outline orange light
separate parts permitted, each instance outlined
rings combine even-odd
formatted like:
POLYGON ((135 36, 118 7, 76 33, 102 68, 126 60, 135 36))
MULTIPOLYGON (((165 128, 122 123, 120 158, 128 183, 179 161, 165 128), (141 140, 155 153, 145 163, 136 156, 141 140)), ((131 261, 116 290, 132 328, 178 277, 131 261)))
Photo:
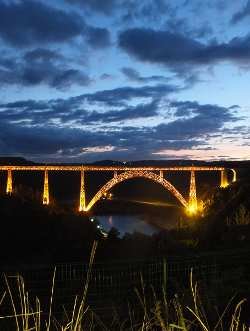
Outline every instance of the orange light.
POLYGON ((43 205, 49 205, 49 183, 48 176, 48 172, 45 168, 44 177, 44 183, 43 198, 43 205))
POLYGON ((229 186, 229 184, 227 180, 225 180, 221 183, 220 187, 223 188, 225 188, 229 186))
POLYGON ((191 204, 187 206, 186 210, 187 214, 191 216, 197 214, 198 210, 198 209, 197 205, 193 204, 191 204))
POLYGON ((186 212, 188 216, 192 216, 197 215, 197 214, 202 215, 203 209, 204 211, 204 206, 203 201, 201 201, 197 203, 193 202, 195 203, 190 203, 186 208, 186 212))
POLYGON ((13 190, 12 174, 12 171, 10 170, 8 170, 7 181, 6 193, 10 195, 12 194, 13 190))

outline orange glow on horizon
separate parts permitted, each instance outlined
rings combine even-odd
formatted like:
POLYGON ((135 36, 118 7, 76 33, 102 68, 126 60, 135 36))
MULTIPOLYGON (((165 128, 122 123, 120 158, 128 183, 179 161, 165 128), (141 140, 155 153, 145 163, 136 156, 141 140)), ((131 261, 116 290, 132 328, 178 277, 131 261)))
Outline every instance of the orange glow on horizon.
POLYGON ((152 153, 153 155, 157 155, 168 158, 175 158, 179 159, 182 158, 202 160, 206 161, 223 160, 250 160, 250 151, 248 146, 241 146, 223 143, 219 144, 215 143, 214 146, 216 146, 216 149, 207 150, 205 149, 189 149, 173 150, 165 149, 152 153))

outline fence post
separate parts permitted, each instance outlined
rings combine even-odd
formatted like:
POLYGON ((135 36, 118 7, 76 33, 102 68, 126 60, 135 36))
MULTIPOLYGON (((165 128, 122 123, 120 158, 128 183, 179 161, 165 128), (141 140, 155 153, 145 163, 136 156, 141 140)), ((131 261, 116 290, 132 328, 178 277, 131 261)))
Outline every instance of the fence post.
POLYGON ((166 290, 167 282, 167 267, 166 260, 164 257, 163 262, 163 289, 166 290))

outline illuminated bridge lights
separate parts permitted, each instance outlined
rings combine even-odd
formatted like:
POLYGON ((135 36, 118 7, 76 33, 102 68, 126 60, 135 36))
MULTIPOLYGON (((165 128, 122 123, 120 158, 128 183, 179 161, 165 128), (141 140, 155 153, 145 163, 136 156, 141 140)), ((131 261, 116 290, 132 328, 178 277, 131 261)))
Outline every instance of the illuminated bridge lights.
POLYGON ((11 165, 13 166, 7 165, 0 165, 0 171, 2 170, 9 171, 7 170, 18 171, 45 171, 46 168, 49 171, 139 171, 137 170, 146 171, 193 171, 191 170, 198 171, 221 171, 226 169, 222 167, 199 166, 167 167, 159 167, 153 166, 138 167, 116 166, 100 166, 82 165, 78 166, 62 165, 47 165, 45 166, 41 165, 35 166, 31 165, 27 166, 11 165))
POLYGON ((81 171, 80 184, 80 197, 79 210, 80 212, 85 211, 86 211, 86 207, 85 204, 86 206, 85 195, 85 175, 83 170, 81 171))
POLYGON ((226 171, 224 168, 221 172, 221 182, 220 187, 222 188, 226 188, 229 184, 227 177, 226 171))
POLYGON ((46 169, 44 173, 44 182, 43 197, 43 205, 49 205, 49 187, 48 174, 48 170, 46 169))
POLYGON ((197 204, 191 203, 190 205, 189 203, 186 209, 187 214, 191 216, 197 214, 198 210, 197 204))
POLYGON ((187 202, 185 199, 177 189, 169 182, 165 179, 154 173, 146 170, 136 170, 138 171, 132 170, 134 171, 126 171, 116 175, 103 186, 96 194, 89 203, 86 208, 87 211, 89 211, 97 201, 101 199, 110 189, 119 183, 129 179, 141 177, 147 178, 160 184, 172 193, 182 204, 185 208, 187 206, 187 202))
POLYGON ((12 172, 9 168, 7 174, 7 178, 6 193, 9 195, 11 195, 13 191, 13 185, 12 176, 12 172))
MULTIPOLYGON (((189 215, 196 215, 201 209, 198 203, 196 193, 196 189, 195 172, 200 171, 220 171, 221 175, 221 187, 226 187, 229 185, 227 177, 226 169, 222 167, 199 166, 177 167, 154 167, 150 166, 142 167, 112 166, 92 166, 86 165, 78 166, 62 165, 16 166, 0 166, 0 171, 7 171, 7 177, 6 194, 12 194, 13 190, 13 186, 12 171, 44 171, 44 181, 42 202, 44 205, 48 205, 50 201, 49 192, 49 171, 61 171, 65 172, 72 171, 76 171, 80 172, 80 187, 79 210, 81 212, 88 212, 95 204, 99 200, 103 197, 109 197, 108 192, 116 185, 132 178, 140 177, 147 178, 161 185, 175 196, 186 210, 189 215), (86 198, 85 171, 113 172, 113 178, 108 181, 94 196, 87 205, 86 198), (187 171, 191 173, 189 192, 189 197, 188 202, 184 196, 163 176, 167 172, 171 172, 173 171, 178 172, 187 171)), ((230 169, 233 173, 232 183, 236 181, 236 172, 234 169, 230 169)))
POLYGON ((195 172, 193 169, 191 172, 190 182, 189 197, 189 201, 186 209, 188 214, 193 215, 197 213, 198 211, 198 206, 196 192, 196 185, 195 176, 195 172))
POLYGON ((202 214, 204 210, 203 202, 202 201, 200 202, 197 201, 197 204, 195 204, 189 203, 186 209, 186 214, 191 217, 197 215, 202 215, 202 214))
POLYGON ((230 169, 233 173, 233 177, 232 182, 236 182, 237 178, 237 175, 235 169, 230 169))

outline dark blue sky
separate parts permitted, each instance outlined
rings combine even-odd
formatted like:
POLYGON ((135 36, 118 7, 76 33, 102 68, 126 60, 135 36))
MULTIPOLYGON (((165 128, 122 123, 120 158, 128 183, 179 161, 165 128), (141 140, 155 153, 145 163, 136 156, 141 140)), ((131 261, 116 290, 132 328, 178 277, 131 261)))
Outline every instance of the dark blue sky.
POLYGON ((185 158, 190 159, 250 159, 250 100, 249 96, 250 70, 250 1, 208 0, 52 0, 0 0, 0 151, 0 155, 22 156, 36 161, 65 162, 83 162, 105 159, 116 159, 120 160, 185 158))

